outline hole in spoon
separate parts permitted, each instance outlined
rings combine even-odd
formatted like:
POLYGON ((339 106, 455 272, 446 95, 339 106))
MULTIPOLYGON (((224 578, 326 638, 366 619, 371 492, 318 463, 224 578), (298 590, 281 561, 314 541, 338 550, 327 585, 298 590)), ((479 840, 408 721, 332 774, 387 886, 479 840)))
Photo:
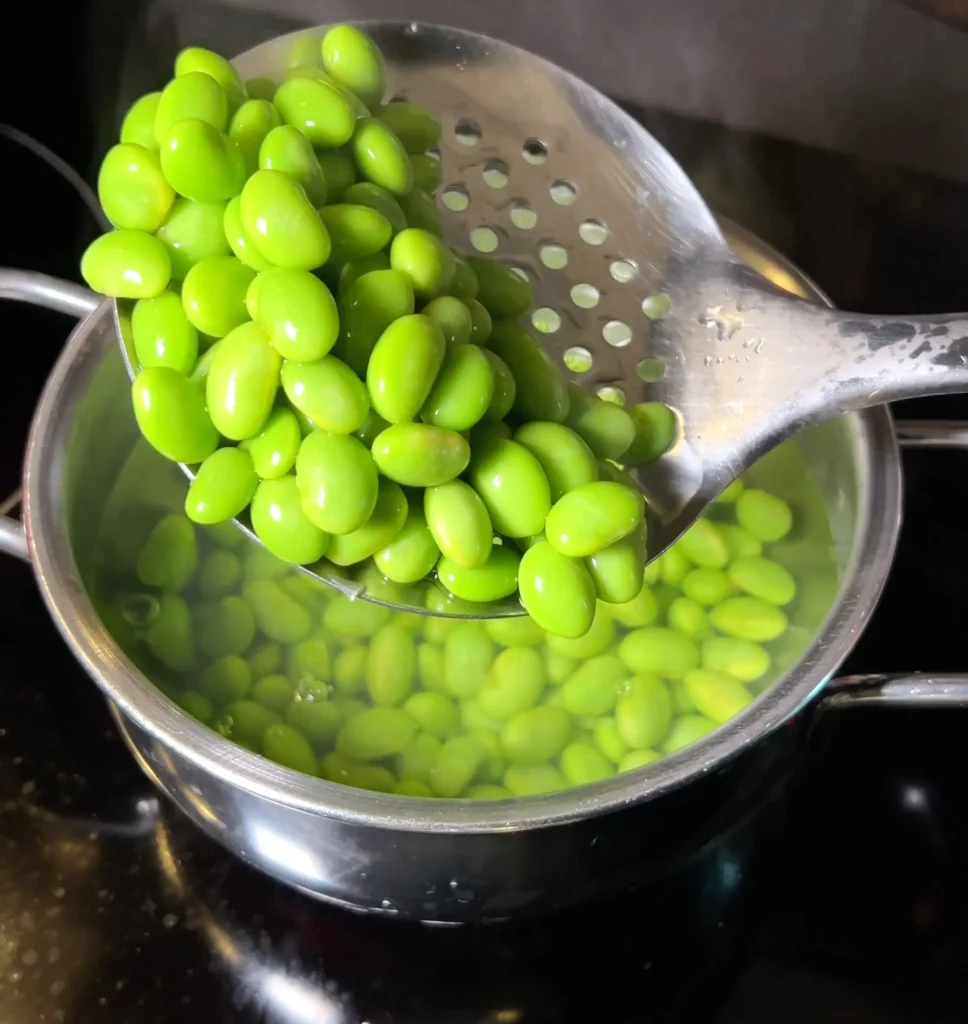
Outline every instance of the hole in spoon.
POLYGON ((504 188, 508 182, 508 165, 502 160, 495 159, 490 160, 486 163, 482 172, 482 176, 486 185, 491 188, 497 189, 504 188))
POLYGON ((666 370, 664 362, 657 357, 645 357, 639 361, 636 367, 636 375, 643 381, 647 383, 655 383, 663 379, 666 370))
POLYGON ((600 292, 595 286, 589 283, 578 283, 571 288, 570 295, 573 303, 578 307, 584 309, 592 309, 597 306, 600 300, 600 292))
POLYGON ((522 148, 522 155, 525 161, 533 165, 538 165, 542 164, 546 161, 548 154, 548 149, 545 143, 536 138, 529 138, 525 142, 522 148))
POLYGON ((498 247, 499 241, 497 233, 491 228, 487 227, 480 227, 473 229, 470 233, 470 239, 471 243, 476 250, 483 253, 493 253, 498 247))
POLYGON ((515 200, 511 206, 509 216, 511 221, 514 226, 522 230, 528 230, 532 229, 536 226, 538 218, 536 213, 529 203, 523 200, 515 200))
POLYGON ((619 387, 612 385, 605 385, 596 390, 598 397, 604 401, 620 406, 625 406, 626 397, 623 391, 619 387))
POLYGON ((543 265, 552 270, 560 270, 565 268, 568 264, 568 255, 566 250, 561 246, 555 243, 549 243, 541 246, 539 253, 539 257, 543 265))
POLYGON ((449 210, 453 212, 463 212, 469 207, 470 199, 467 190, 463 185, 454 184, 448 186, 443 192, 441 198, 443 205, 449 210))
POLYGON ((553 309, 549 307, 541 307, 533 311, 531 319, 535 329, 542 333, 551 334, 558 331, 561 325, 561 319, 559 314, 553 309))
POLYGON ((628 345, 632 338, 632 333, 630 327, 622 321, 616 320, 610 320, 602 327, 602 336, 606 343, 613 347, 619 348, 628 345))
POLYGON ((457 122, 454 132, 455 140, 460 144, 466 147, 472 147, 477 145, 481 138, 481 130, 479 124, 471 118, 463 118, 457 122))
POLYGON ((608 228, 603 222, 592 219, 588 219, 579 226, 579 235, 581 239, 589 245, 598 246, 602 245, 607 239, 610 233, 608 228))
POLYGON ((557 205, 564 206, 570 206, 577 200, 578 196, 577 187, 572 183, 562 179, 557 179, 550 187, 550 195, 552 199, 557 205))
POLYGON ((585 373, 592 369, 594 362, 593 358, 589 350, 580 346, 574 346, 567 349, 564 353, 562 358, 565 365, 571 372, 580 374, 585 373))

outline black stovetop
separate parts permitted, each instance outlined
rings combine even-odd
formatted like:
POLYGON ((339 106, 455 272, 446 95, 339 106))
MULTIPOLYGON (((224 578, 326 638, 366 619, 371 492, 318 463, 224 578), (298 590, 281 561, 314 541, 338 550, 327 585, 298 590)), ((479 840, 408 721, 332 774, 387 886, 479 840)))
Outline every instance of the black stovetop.
MULTIPOLYGON (((821 716, 791 793, 790 826, 755 879, 737 879, 725 862, 719 884, 752 887, 741 915, 655 924, 633 897, 521 925, 443 930, 359 917, 290 893, 221 852, 160 799, 123 749, 97 690, 72 660, 49 622, 28 568, 0 558, 0 1023, 5 1024, 249 1024, 372 1024, 704 1021, 713 1024, 961 1024, 968 1019, 968 782, 962 757, 968 712, 858 711, 821 716)), ((650 126, 700 179, 714 205, 787 251, 842 306, 899 313, 968 307, 968 189, 642 111, 650 126)), ((968 670, 962 627, 968 453, 906 454, 906 519, 896 564, 879 610, 844 671, 968 670)), ((8 198, 0 224, 0 262, 70 276, 93 225, 56 177, 0 138, 8 198)), ((3 338, 16 375, 0 408, 0 490, 13 489, 30 408, 66 330, 58 316, 5 306, 3 338)), ((56 119, 42 90, 3 93, 18 104, 5 116, 85 168, 92 158, 82 95, 65 92, 60 81, 56 119)), ((915 402, 907 415, 968 418, 968 398, 915 402)))

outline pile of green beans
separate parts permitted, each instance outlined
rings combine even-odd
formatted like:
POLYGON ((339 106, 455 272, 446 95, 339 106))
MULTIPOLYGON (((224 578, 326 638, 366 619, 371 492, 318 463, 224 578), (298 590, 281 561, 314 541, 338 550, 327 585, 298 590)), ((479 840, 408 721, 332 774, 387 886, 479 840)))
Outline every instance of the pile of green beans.
POLYGON ((211 51, 190 47, 179 54, 170 83, 136 101, 124 119, 119 142, 104 157, 98 181, 100 201, 115 229, 94 241, 82 257, 82 275, 96 292, 135 302, 129 326, 140 367, 131 389, 136 417, 143 436, 162 455, 197 469, 184 509, 196 524, 215 525, 248 513, 254 531, 270 553, 291 564, 348 567, 371 562, 383 582, 405 585, 433 577, 456 599, 482 604, 518 595, 538 626, 570 639, 592 630, 597 599, 625 603, 641 591, 646 554, 643 498, 625 469, 657 457, 672 441, 670 411, 649 402, 628 411, 570 383, 519 321, 533 305, 531 286, 500 262, 460 255, 444 244, 433 193, 441 182, 435 151, 441 127, 431 113, 411 101, 384 103, 384 57, 355 27, 329 29, 319 45, 298 45, 282 81, 242 81, 231 64, 211 51))
POLYGON ((646 569, 646 581, 631 602, 597 602, 592 627, 578 639, 549 634, 530 617, 480 621, 401 613, 371 603, 349 600, 276 558, 229 525, 199 527, 178 508, 185 486, 179 481, 166 502, 155 493, 120 506, 105 532, 113 546, 98 608, 111 631, 148 676, 184 710, 232 740, 293 770, 364 789, 428 798, 506 799, 587 784, 647 765, 681 749, 733 717, 782 672, 783 638, 798 601, 796 580, 778 561, 794 523, 790 507, 781 499, 737 481, 681 540, 646 569), (148 501, 154 511, 140 523, 136 503, 148 501))

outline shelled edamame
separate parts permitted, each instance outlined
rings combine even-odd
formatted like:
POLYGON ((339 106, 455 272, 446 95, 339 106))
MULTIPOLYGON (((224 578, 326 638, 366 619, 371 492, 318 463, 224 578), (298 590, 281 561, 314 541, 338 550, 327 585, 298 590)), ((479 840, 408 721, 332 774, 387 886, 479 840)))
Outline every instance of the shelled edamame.
POLYGON ((435 152, 441 125, 415 102, 384 102, 385 68, 382 54, 359 29, 338 25, 313 46, 301 42, 281 80, 244 83, 230 63, 207 49, 187 48, 175 61, 175 76, 161 91, 138 99, 124 119, 120 141, 104 157, 98 183, 101 204, 115 229, 94 241, 82 257, 82 275, 95 291, 134 303, 129 325, 140 366, 131 388, 135 415, 144 437, 163 456, 196 468, 184 511, 195 523, 212 525, 247 514, 267 550, 288 563, 370 567, 397 586, 434 576, 453 597, 485 603, 518 595, 541 628, 574 639, 591 629, 597 599, 628 600, 641 590, 646 553, 643 498, 614 464, 628 452, 659 454, 641 434, 650 424, 570 383, 518 320, 532 307, 531 286, 496 260, 463 257, 443 244, 431 191, 441 180, 435 152))
MULTIPOLYGON (((781 673, 789 615, 797 620, 798 581, 781 563, 794 516, 785 501, 739 482, 675 546, 647 568, 647 579, 631 600, 612 603, 593 598, 592 628, 575 640, 548 633, 531 617, 479 621, 397 613, 372 603, 350 601, 278 559, 231 527, 196 525, 180 511, 186 485, 178 472, 149 453, 174 480, 170 490, 155 484, 150 495, 115 504, 114 520, 103 525, 105 573, 94 590, 101 615, 132 659, 181 708, 222 735, 284 766, 333 782, 412 797, 491 800, 536 794, 604 780, 658 761, 706 735, 741 711, 781 673)), ((428 528, 410 514, 387 564, 421 566, 428 528)), ((459 480, 434 491, 441 502, 481 501, 459 480)), ((449 558, 479 559, 473 539, 453 538, 449 558)))

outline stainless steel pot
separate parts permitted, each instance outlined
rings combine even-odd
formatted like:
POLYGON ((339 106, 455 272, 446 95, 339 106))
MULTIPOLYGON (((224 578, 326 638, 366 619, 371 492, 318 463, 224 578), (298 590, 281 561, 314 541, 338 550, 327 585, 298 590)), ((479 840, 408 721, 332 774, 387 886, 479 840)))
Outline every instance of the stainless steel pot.
MULTIPOLYGON (((826 507, 837 571, 808 573, 796 646, 787 653, 788 672, 735 719, 694 745, 649 767, 581 789, 493 804, 415 800, 352 789, 296 774, 234 745, 189 717, 163 695, 122 652, 98 619, 89 596, 96 536, 106 497, 138 438, 110 308, 82 289, 37 275, 0 271, 0 296, 29 301, 83 317, 55 365, 37 407, 25 458, 22 522, 0 520, 0 548, 30 560, 51 615, 76 657, 112 703, 119 727, 143 770, 199 827, 242 858, 291 886, 355 908, 445 922, 503 918, 516 913, 546 911, 576 900, 663 877, 742 820, 754 796, 777 786, 793 761, 811 715, 803 713, 837 670, 871 615, 890 566, 900 521, 901 489, 899 448, 889 413, 884 407, 825 423, 778 449, 752 471, 792 500, 808 475, 820 487, 826 507)), ((822 302, 824 297, 802 275, 750 236, 731 226, 731 240, 738 253, 777 283, 822 302)), ((962 682, 917 680, 853 687, 882 700, 963 701, 968 689, 962 682)), ((944 443, 956 428, 918 425, 908 432, 917 444, 944 443)), ((801 559, 810 562, 810 534, 826 534, 826 523, 808 522, 801 559)))

